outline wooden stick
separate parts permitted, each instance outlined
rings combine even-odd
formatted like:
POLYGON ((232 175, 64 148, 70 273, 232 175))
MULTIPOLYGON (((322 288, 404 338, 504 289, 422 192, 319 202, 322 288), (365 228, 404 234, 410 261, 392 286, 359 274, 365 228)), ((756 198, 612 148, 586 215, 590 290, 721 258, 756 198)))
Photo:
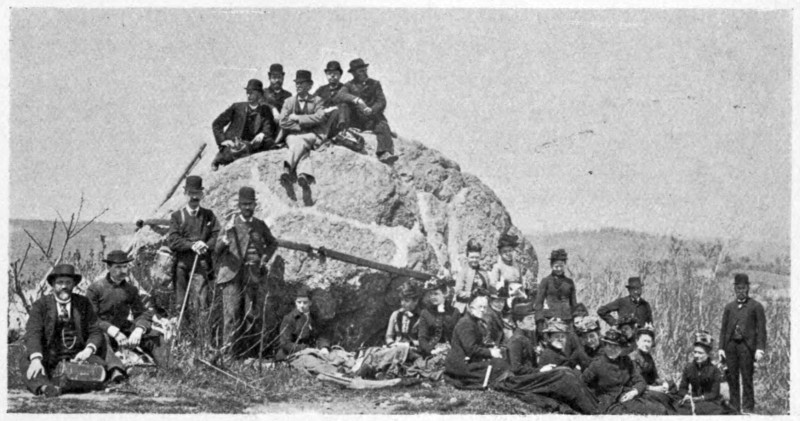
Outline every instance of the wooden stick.
POLYGON ((201 158, 205 148, 207 146, 205 142, 203 142, 186 167, 180 174, 180 175, 168 191, 165 197, 156 209, 156 210, 162 206, 170 199, 181 183, 188 174, 194 167, 201 158))
POLYGON ((195 362, 196 361, 200 362, 209 367, 229 377, 234 379, 238 382, 242 382, 246 386, 263 393, 267 393, 266 391, 260 388, 253 386, 246 382, 242 379, 224 370, 219 368, 204 360, 199 358, 195 358, 195 362))

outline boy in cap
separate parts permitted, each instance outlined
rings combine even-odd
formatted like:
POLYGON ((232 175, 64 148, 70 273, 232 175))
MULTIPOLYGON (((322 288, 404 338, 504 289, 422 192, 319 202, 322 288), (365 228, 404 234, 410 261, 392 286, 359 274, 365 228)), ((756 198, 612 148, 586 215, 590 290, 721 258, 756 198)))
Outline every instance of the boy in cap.
POLYGON ((736 299, 725 306, 720 334, 720 343, 719 354, 720 358, 727 361, 727 380, 730 387, 730 404, 737 412, 752 413, 755 405, 753 383, 754 363, 764 357, 767 338, 765 312, 762 304, 749 296, 749 278, 747 274, 737 272, 734 276, 734 290, 736 299), (740 374, 742 396, 740 397, 740 374))
POLYGON ((290 98, 293 95, 288 91, 282 88, 285 74, 282 64, 275 63, 270 65, 268 73, 269 86, 264 92, 261 102, 269 107, 275 120, 278 125, 280 112, 286 99, 290 98))
POLYGON ((308 288, 303 286, 298 289, 295 299, 295 308, 283 318, 280 328, 279 350, 276 356, 276 361, 282 361, 292 354, 310 347, 318 348, 325 354, 329 353, 330 342, 320 324, 315 316, 311 311, 312 300, 308 288))
POLYGON ((263 303, 259 288, 267 271, 267 264, 277 249, 277 241, 264 221, 254 216, 256 197, 254 188, 245 186, 240 188, 238 195, 238 204, 239 212, 233 215, 216 241, 215 250, 217 256, 218 272, 216 283, 222 288, 223 322, 223 340, 224 348, 238 357, 240 344, 239 337, 244 325, 246 303, 250 303, 248 314, 259 316, 263 303))
POLYGON ((20 362, 20 367, 27 387, 33 394, 55 397, 69 390, 63 390, 53 381, 54 370, 60 361, 88 362, 101 365, 105 368, 105 362, 96 354, 103 346, 103 334, 97 323, 97 316, 88 298, 73 293, 74 287, 83 279, 70 264, 61 264, 54 267, 46 279, 53 289, 53 293, 43 296, 33 303, 27 321, 24 340, 26 352, 20 362))
POLYGON ((567 252, 563 249, 559 249, 551 251, 550 262, 552 273, 540 281, 538 292, 534 303, 540 323, 539 327, 543 328, 545 318, 543 312, 545 305, 553 312, 553 316, 561 319, 571 327, 572 323, 572 312, 577 304, 575 284, 571 278, 565 276, 565 270, 567 259, 567 252))
POLYGON ((481 262, 482 245, 474 238, 468 240, 466 247, 466 264, 456 275, 456 281, 453 306, 463 313, 475 290, 480 288, 484 289, 488 289, 489 285, 489 275, 487 271, 481 268, 480 260, 481 262))
POLYGON ((625 297, 621 297, 600 307, 597 312, 598 316, 612 326, 617 325, 617 319, 622 317, 631 316, 635 319, 636 327, 641 327, 648 323, 653 324, 652 310, 650 304, 642 298, 643 285, 640 277, 629 277, 626 287, 628 289, 629 295, 625 297), (617 318, 612 315, 613 311, 617 313, 617 318))
MULTIPOLYGON (((203 179, 195 175, 186 177, 184 192, 187 199, 187 205, 171 214, 170 225, 166 242, 176 257, 174 300, 171 315, 178 315, 188 293, 187 307, 194 310, 186 315, 195 314, 198 322, 208 324, 210 277, 213 266, 211 256, 221 226, 212 210, 199 206, 204 194, 203 179), (193 272, 191 290, 187 291, 189 284, 189 275, 193 272)), ((187 322, 193 322, 192 317, 187 317, 187 322)), ((209 329, 204 334, 211 334, 209 329)))

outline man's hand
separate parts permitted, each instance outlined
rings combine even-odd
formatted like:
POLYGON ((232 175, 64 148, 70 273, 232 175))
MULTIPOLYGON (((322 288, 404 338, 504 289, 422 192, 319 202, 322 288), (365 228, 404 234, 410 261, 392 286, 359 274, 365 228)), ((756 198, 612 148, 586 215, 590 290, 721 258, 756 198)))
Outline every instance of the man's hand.
POLYGON ((765 353, 764 351, 759 349, 759 350, 756 351, 754 358, 756 362, 757 362, 762 359, 765 353))
POLYGON ((492 358, 502 358, 502 354, 499 348, 495 347, 491 348, 490 347, 490 351, 492 358))
POLYGON ((686 394, 681 400, 679 404, 681 406, 690 401, 691 401, 692 398, 691 397, 689 394, 686 394))
POLYGON ((221 145, 224 147, 232 147, 234 146, 234 142, 231 140, 226 140, 221 143, 221 145))
POLYGON ((721 360, 726 358, 726 355, 724 350, 720 349, 718 352, 719 357, 721 360))
POLYGON ((208 246, 205 242, 201 241, 196 241, 196 242, 192 244, 192 249, 195 253, 199 254, 203 254, 207 252, 208 250, 208 246))
POLYGON ((628 401, 632 399, 636 396, 638 395, 638 390, 634 389, 627 392, 620 397, 620 403, 623 403, 628 401))
POLYGON ((290 121, 299 122, 300 119, 298 115, 293 113, 294 114, 289 115, 288 118, 290 121))
POLYGON ((326 114, 329 114, 337 110, 337 108, 336 106, 333 106, 331 107, 326 108, 322 111, 326 114))
POLYGON ((128 346, 131 348, 135 348, 140 344, 142 336, 144 332, 144 328, 138 327, 133 330, 128 340, 128 346))
POLYGON ((72 362, 80 362, 85 361, 90 357, 93 355, 93 349, 88 347, 86 347, 80 352, 72 359, 72 362))
POLYGON ((362 113, 367 116, 371 115, 373 112, 372 108, 366 106, 362 109, 362 113))
POLYGON ((29 380, 38 374, 45 375, 44 369, 41 358, 34 358, 30 363, 29 367, 27 371, 27 377, 29 380))
POLYGON ((260 146, 263 141, 265 137, 265 135, 264 133, 260 133, 254 137, 252 141, 252 145, 256 148, 258 148, 260 146))
POLYGON ((557 366, 554 364, 547 364, 540 369, 540 372, 547 372, 552 370, 557 366))
POLYGON ((114 338, 117 343, 119 347, 127 347, 128 345, 128 337, 121 332, 120 332, 116 334, 114 338))
POLYGON ((655 386, 648 386, 648 389, 655 392, 666 393, 667 393, 668 389, 668 385, 666 383, 661 385, 655 386))

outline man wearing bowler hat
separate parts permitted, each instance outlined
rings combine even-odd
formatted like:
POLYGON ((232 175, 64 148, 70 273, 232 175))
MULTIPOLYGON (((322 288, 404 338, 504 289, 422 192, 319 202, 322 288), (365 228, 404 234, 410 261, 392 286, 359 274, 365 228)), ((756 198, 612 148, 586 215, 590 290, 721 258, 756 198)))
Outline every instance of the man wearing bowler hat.
POLYGON ((268 74, 269 86, 264 90, 264 94, 261 102, 269 107, 277 124, 278 124, 280 112, 286 99, 290 98, 293 95, 288 91, 282 88, 285 74, 282 64, 276 63, 271 65, 270 65, 268 74))
POLYGON ((26 351, 20 362, 21 368, 27 388, 34 394, 54 397, 69 390, 63 390, 53 380, 53 372, 60 361, 89 362, 105 366, 103 359, 97 355, 103 348, 103 335, 97 323, 97 316, 89 300, 72 292, 82 278, 70 264, 61 264, 54 267, 46 279, 54 292, 42 297, 33 303, 26 326, 24 342, 26 351))
POLYGON ((184 192, 187 199, 187 205, 171 214, 169 230, 167 236, 167 243, 175 255, 176 260, 174 298, 171 314, 178 315, 185 299, 189 285, 189 276, 194 271, 186 307, 194 310, 185 315, 197 316, 196 320, 186 316, 187 323, 198 322, 207 326, 209 304, 209 279, 212 268, 211 251, 214 249, 220 225, 214 213, 209 209, 199 206, 204 194, 203 180, 200 176, 193 175, 186 177, 184 192))
POLYGON ((395 155, 390 127, 384 113, 387 103, 380 82, 374 79, 369 78, 367 69, 369 65, 360 58, 356 58, 350 62, 348 71, 354 78, 345 84, 344 91, 361 99, 366 103, 367 107, 352 111, 352 126, 361 130, 373 131, 377 138, 377 149, 376 153, 379 160, 384 163, 390 164, 398 159, 395 155))
POLYGON ((619 319, 631 316, 635 319, 637 325, 633 328, 642 327, 648 323, 653 324, 652 310, 650 305, 642 296, 643 284, 640 277, 630 277, 627 282, 628 296, 621 297, 611 302, 601 306, 597 311, 598 316, 605 321, 611 326, 617 326, 619 319), (614 312, 618 313, 616 318, 611 314, 614 312))
POLYGON ((762 359, 765 353, 767 337, 765 313, 763 305, 749 296, 749 278, 747 274, 737 272, 734 276, 734 288, 736 300, 726 305, 723 313, 719 353, 720 358, 726 360, 728 369, 727 378, 730 390, 730 405, 739 412, 752 413, 755 405, 753 383, 754 363, 762 359), (742 395, 740 400, 740 376, 741 374, 742 395))
POLYGON ((234 103, 214 120, 212 124, 212 129, 220 151, 212 162, 212 169, 216 170, 221 165, 226 165, 241 157, 273 147, 277 130, 275 119, 268 105, 262 103, 263 91, 263 85, 261 81, 256 79, 251 79, 245 88, 247 98, 247 102, 234 103))
POLYGON ((285 186, 291 183, 292 173, 296 173, 298 184, 304 189, 314 181, 314 173, 309 158, 310 151, 321 145, 327 138, 325 123, 328 114, 334 111, 336 107, 325 108, 322 99, 310 93, 313 83, 310 70, 298 70, 294 81, 297 89, 297 95, 285 101, 280 117, 280 126, 286 135, 286 143, 288 147, 287 158, 284 162, 283 172, 281 176, 281 181, 285 186))
POLYGON ((239 213, 232 216, 219 236, 215 246, 218 268, 217 285, 221 286, 223 311, 223 338, 224 350, 238 357, 242 349, 239 337, 244 327, 245 316, 252 315, 254 319, 259 316, 263 303, 263 298, 259 292, 259 287, 267 272, 267 263, 277 249, 277 241, 264 221, 254 216, 256 204, 256 196, 253 188, 245 186, 239 189, 238 200, 239 213))
POLYGON ((366 103, 360 98, 350 94, 343 90, 344 84, 340 82, 343 74, 343 69, 338 61, 330 61, 324 70, 328 83, 319 87, 314 94, 321 98, 325 107, 336 107, 336 110, 331 113, 327 120, 327 138, 333 138, 343 130, 349 127, 351 118, 351 114, 350 105, 354 106, 363 112, 367 107, 366 103))
POLYGON ((109 361, 113 360, 113 351, 122 347, 134 350, 138 349, 151 356, 158 365, 163 359, 160 334, 151 329, 154 310, 146 306, 138 288, 129 281, 129 264, 132 260, 127 253, 121 250, 113 250, 107 254, 103 261, 108 266, 108 274, 104 277, 96 280, 87 288, 86 295, 97 313, 101 330, 105 332, 111 346, 106 357, 109 361), (133 316, 133 321, 129 320, 129 315, 133 316))

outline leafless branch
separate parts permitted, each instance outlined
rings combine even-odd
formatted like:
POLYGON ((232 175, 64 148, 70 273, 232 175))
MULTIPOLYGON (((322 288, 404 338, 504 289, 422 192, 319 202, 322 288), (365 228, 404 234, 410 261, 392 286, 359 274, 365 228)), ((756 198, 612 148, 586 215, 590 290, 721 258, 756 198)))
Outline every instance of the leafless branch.
POLYGON ((78 235, 79 234, 86 228, 97 220, 97 219, 108 211, 109 211, 109 208, 105 208, 99 213, 90 220, 84 224, 84 225, 77 229, 73 235, 73 237, 78 235))
POLYGON ((25 229, 22 230, 26 233, 26 234, 34 243, 39 249, 47 260, 52 264, 52 262, 49 255, 47 250, 44 247, 30 232, 25 229))
POLYGON ((22 259, 19 259, 12 263, 10 272, 14 293, 20 298, 21 302, 27 313, 30 313, 31 305, 26 296, 20 280, 21 274, 31 248, 31 243, 28 243, 27 247, 22 259))

